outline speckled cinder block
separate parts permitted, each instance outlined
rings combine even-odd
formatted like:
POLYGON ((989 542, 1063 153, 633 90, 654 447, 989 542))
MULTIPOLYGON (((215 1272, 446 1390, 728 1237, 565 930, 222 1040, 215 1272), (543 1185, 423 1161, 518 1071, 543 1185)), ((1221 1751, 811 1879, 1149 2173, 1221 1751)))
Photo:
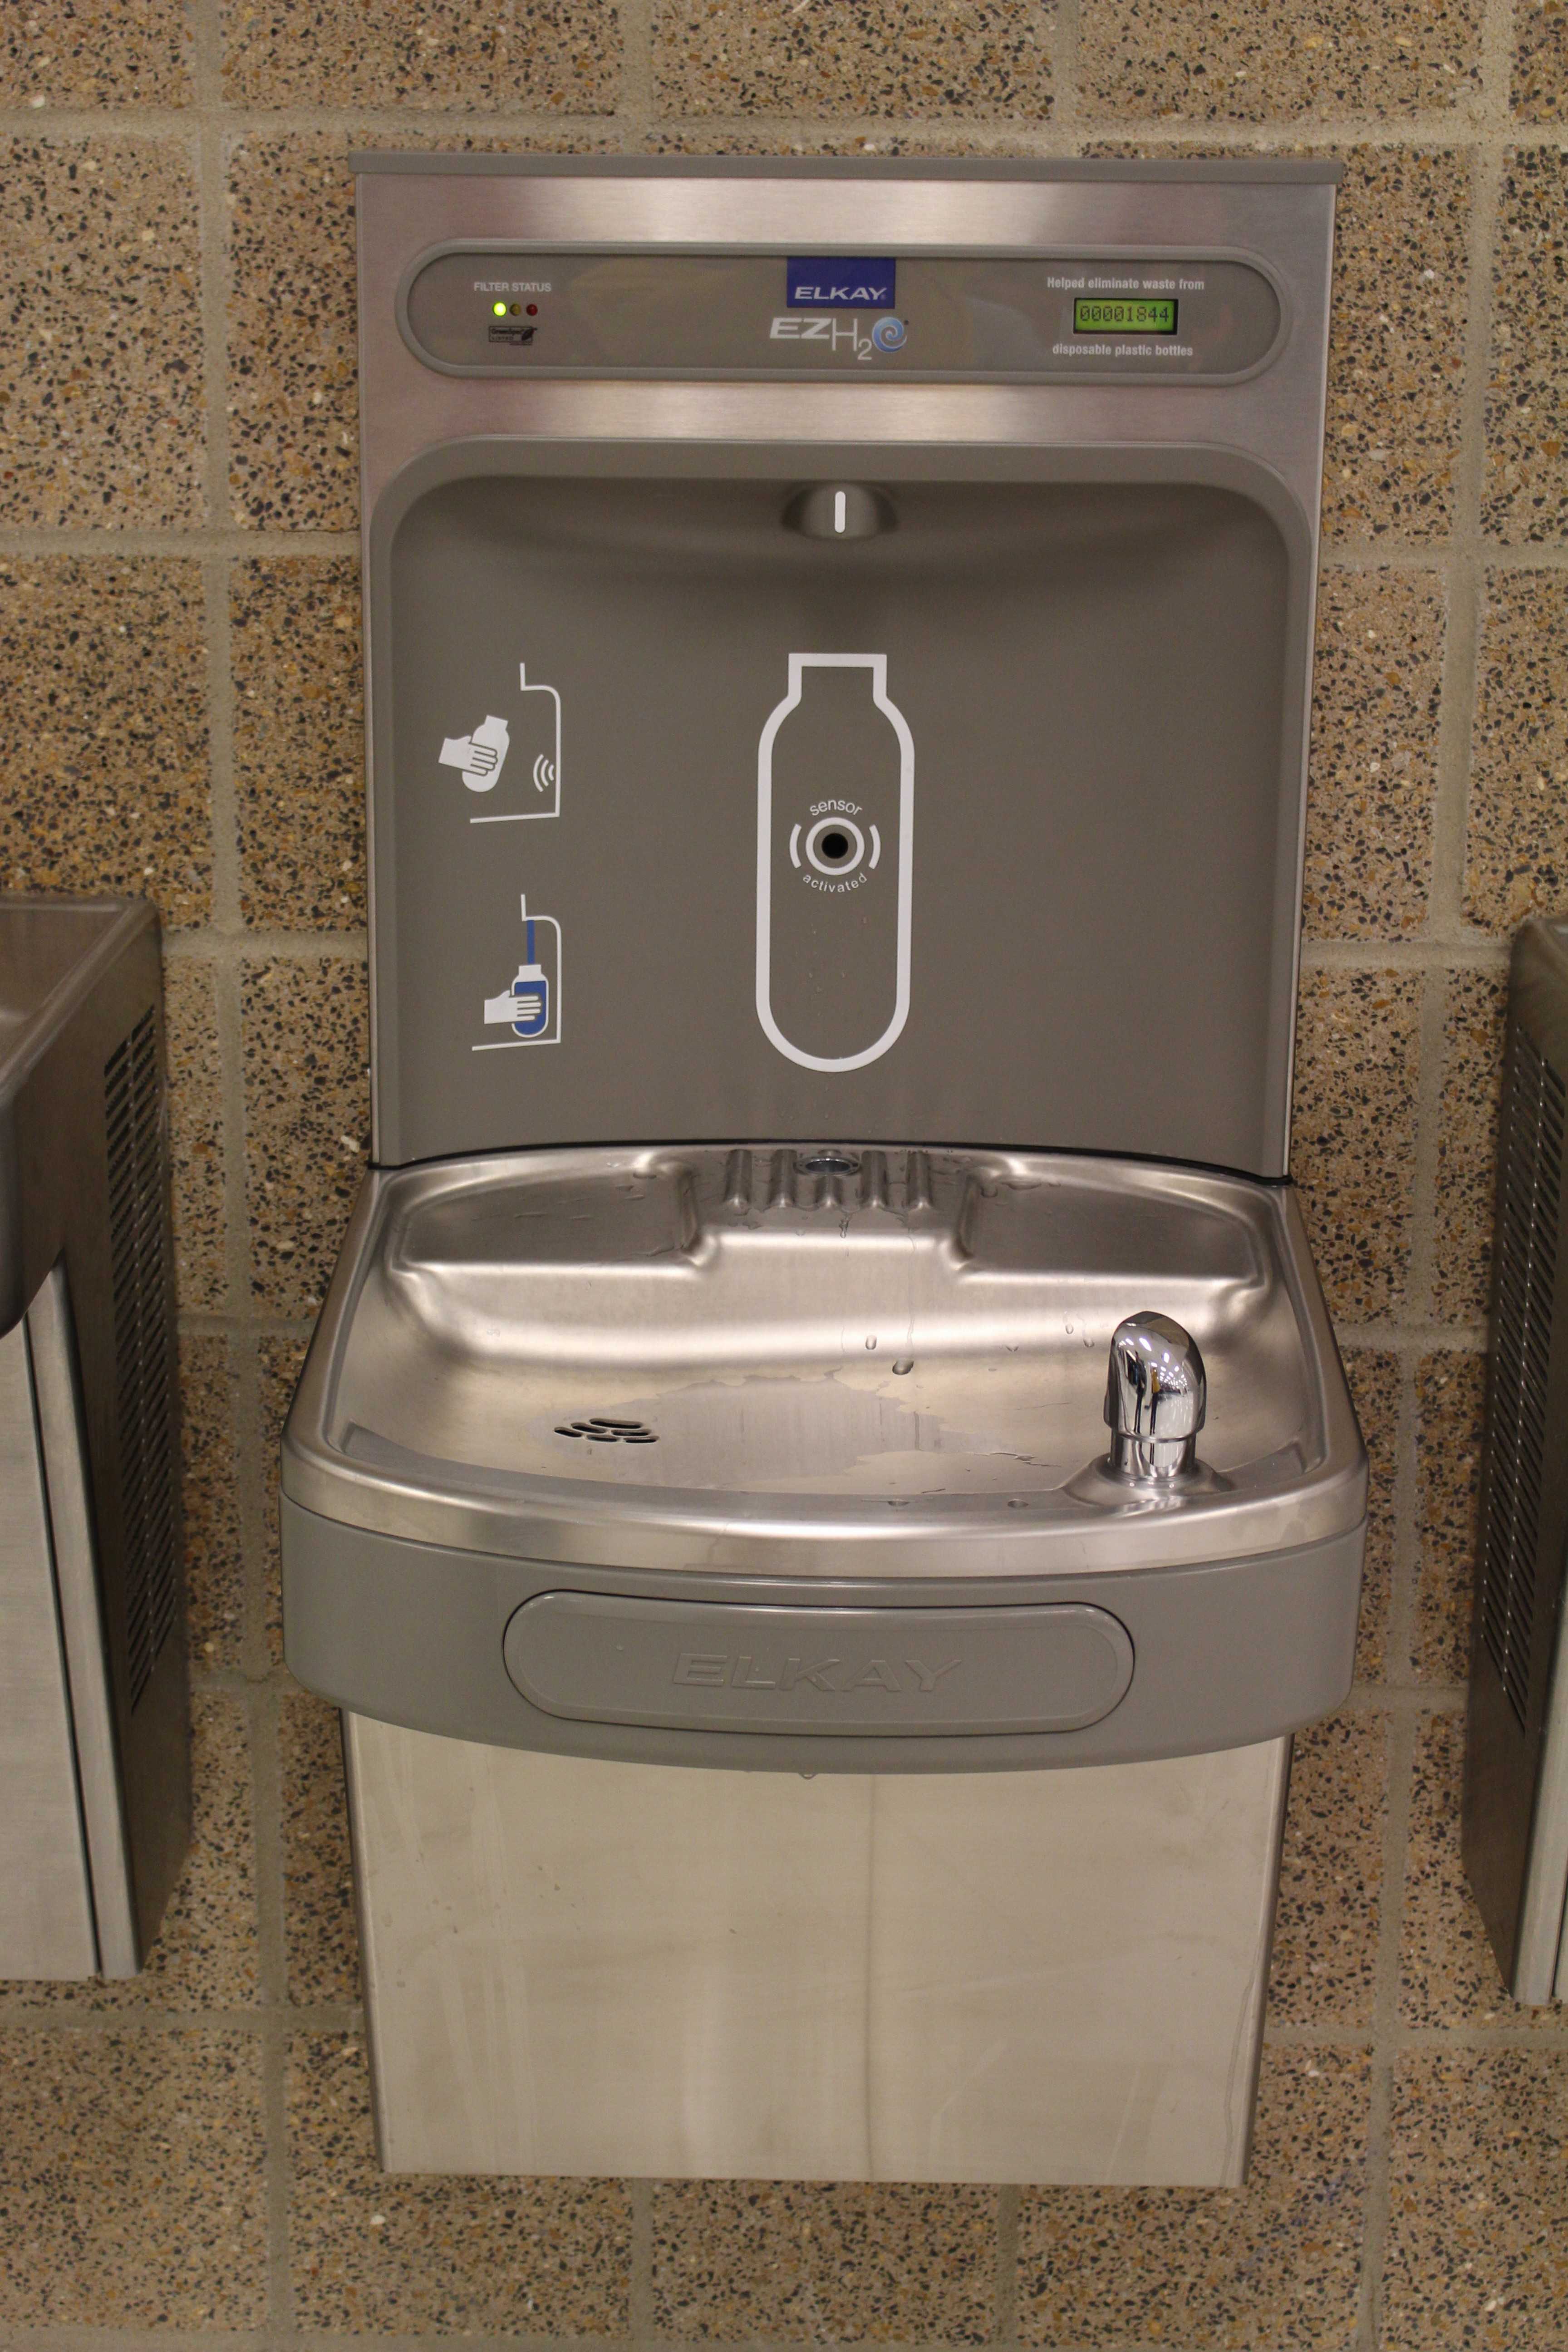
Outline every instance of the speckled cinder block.
POLYGON ((1436 735, 1443 651, 1445 601, 1436 574, 1387 570, 1347 572, 1329 568, 1320 580, 1303 905, 1305 933, 1315 938, 1389 937, 1415 929, 1425 921, 1430 880, 1436 735))
POLYGON ((224 1302, 226 1234, 221 1087, 222 1073, 213 966, 195 959, 176 957, 164 960, 163 981, 167 1043, 176 1296, 185 1308, 219 1307, 224 1302))
MULTIPOLYGON (((879 126, 868 131, 851 131, 797 136, 787 131, 717 130, 700 121, 692 129, 661 127, 649 133, 647 150, 654 154, 773 156, 924 156, 952 151, 938 130, 915 128, 906 133, 879 126)), ((987 139, 987 155, 1005 151, 987 139)))
POLYGON ((1356 1676, 1365 1680, 1380 1680, 1385 1673, 1395 1528, 1394 1494, 1397 1467, 1402 1370, 1398 1357, 1388 1351, 1351 1349, 1344 1351, 1342 1360, 1368 1456, 1368 1526, 1355 1662, 1356 1676))
POLYGON ((1451 108, 1479 89, 1481 0, 1394 0, 1370 10, 1359 0, 1316 0, 1283 14, 1268 0, 1226 0, 1226 5, 1191 5, 1191 0, 1080 0, 1079 61, 1086 105, 1098 112, 1124 120, 1277 121, 1309 114, 1367 114, 1387 118, 1451 108))
POLYGON ((369 1150, 367 973, 363 962, 333 957, 260 961, 245 967, 242 1003, 253 1296, 258 1303, 282 1315, 313 1313, 321 1304, 369 1150))
POLYGON ((1568 326, 1563 301, 1562 257, 1568 236, 1568 154, 1554 147, 1521 151, 1505 159, 1495 236, 1491 364, 1487 407, 1487 441, 1483 525, 1491 534, 1512 542, 1561 541, 1568 532, 1568 326))
POLYGON ((0 2321, 17 2327, 259 2328, 266 2316, 266 2236, 259 2039, 243 2032, 122 2025, 88 2032, 49 2026, 5 2028, 0 2038, 0 2321))
POLYGON ((1391 537, 1423 542, 1442 538, 1451 530, 1454 471, 1459 450, 1462 362, 1468 304, 1468 240, 1472 174, 1467 154, 1439 149, 1344 150, 1345 177, 1337 205, 1322 510, 1324 534, 1331 542, 1391 537))
POLYGON ((237 106, 393 106, 580 114, 607 114, 616 103, 621 65, 620 12, 612 0, 494 0, 482 11, 467 0, 359 0, 351 11, 321 6, 318 0, 226 0, 224 10, 224 79, 227 101, 237 106))
POLYGON ((262 558, 235 565, 231 582, 231 639, 235 697, 235 769, 242 861, 241 898, 247 922, 268 929, 351 928, 365 921, 363 708, 358 562, 353 559, 262 558))
POLYGON ((993 2189, 955 2186, 679 2181, 656 2184, 653 2220, 654 2325, 657 2332, 683 2339, 825 2344, 868 2341, 983 2343, 992 2332, 996 2259, 996 2198, 993 2189))
POLYGON ((1045 120, 1053 104, 1047 9, 1029 0, 861 0, 853 9, 825 0, 660 0, 655 17, 654 79, 657 106, 667 117, 778 112, 807 118, 845 114, 914 118, 997 116, 1045 120))
POLYGON ((1532 913, 1561 913, 1568 904, 1568 575, 1554 572, 1495 572, 1489 576, 1479 652, 1472 771, 1468 799, 1465 910, 1469 920, 1487 930, 1509 936, 1532 913))
POLYGON ((1564 2012, 1557 2004, 1530 2009, 1516 2003, 1507 1991, 1463 1871, 1460 1846, 1460 1808, 1465 1735, 1464 1717, 1455 1711, 1431 1717, 1420 1727, 1416 1747, 1405 1868, 1405 1912, 1400 1971, 1399 2015, 1403 2023, 1423 2029, 1505 2022, 1530 2030, 1561 2030, 1564 2012))
POLYGON ((1266 2347, 1348 2347, 1354 2328, 1363 2223, 1369 2065, 1362 2053, 1316 2047, 1264 2049, 1251 2175, 1244 2190, 1035 2189, 1024 2192, 1019 2228, 1018 2336, 1024 2344, 1103 2348, 1108 2352, 1156 2344, 1192 2352, 1263 2352, 1266 2347))
POLYGON ((0 280, 5 289, 6 331, 0 348, 0 521, 10 525, 188 526, 205 520, 203 386, 196 206, 192 157, 184 142, 14 138, 0 139, 0 280))
POLYGON ((283 1661, 281 1581, 279 1540, 279 1448, 283 1427, 306 1354, 307 1343, 302 1339, 282 1335, 264 1335, 258 1344, 264 1507, 267 1544, 264 1611, 267 1643, 275 1664, 283 1661))
POLYGON ((1382 1842, 1387 1798, 1387 1729, 1383 1717, 1342 1714, 1297 1736, 1294 1747, 1268 1995, 1270 2023, 1330 2023, 1352 2028, 1371 2026, 1382 1895, 1382 1842))
MULTIPOLYGON (((1471 164, 1463 151, 1314 144, 1275 152, 1340 160, 1345 172, 1336 207, 1321 518, 1327 545, 1387 538, 1426 542, 1443 539, 1451 529, 1454 473, 1461 438, 1460 394, 1468 308, 1471 164)), ((1255 152, 1211 141, 1174 142, 1160 152, 1174 156, 1255 152)), ((1085 142, 1087 155, 1132 156, 1148 153, 1147 144, 1102 139, 1085 142)))
POLYGON ((1485 2347, 1485 2352, 1560 2352, 1568 2342, 1568 2242, 1562 2225, 1563 2179, 1568 2173, 1568 2052, 1535 2048, 1436 2049, 1403 2050, 1395 2059, 1392 2126, 1389 2235, 1385 2261, 1382 2352, 1458 2352, 1458 2347, 1485 2347))
POLYGON ((1478 1353, 1442 1350, 1423 1359, 1417 1371, 1417 1530, 1420 1545, 1414 1641, 1415 1672, 1422 1681, 1458 1682, 1467 1676, 1475 1560, 1479 1479, 1484 1421, 1485 1358, 1478 1353))
POLYGON ((279 1738, 282 1813, 285 1952, 289 1999, 298 2004, 359 2000, 360 1977, 339 1710, 307 1694, 286 1694, 279 1710, 279 1738))
MULTIPOLYGON (((258 1986, 250 1750, 244 1708, 227 1695, 196 1694, 192 1709, 193 1840, 184 1870, 166 1908, 159 1934, 138 1976, 110 1981, 0 1984, 0 1998, 16 2006, 126 2012, 244 2008, 256 2002, 258 1986)), ((0 2039, 0 2071, 5 2067, 4 2044, 0 2039)))
POLYGON ((237 1666, 240 1662, 244 1611, 244 1575, 238 1517, 236 1417, 227 1339, 220 1334, 184 1334, 180 1340, 183 1469, 182 1496, 190 1654, 194 1664, 208 1669, 237 1666))
POLYGON ((1568 7, 1563 0, 1518 0, 1515 16, 1515 49, 1511 92, 1512 110, 1524 121, 1559 126, 1568 118, 1568 7))
POLYGON ((258 1984, 250 1748, 243 1704, 226 1695, 197 1694, 192 1703, 193 1837, 189 1858, 141 1977, 128 1985, 100 1988, 100 1995, 143 2000, 166 2008, 243 2008, 257 2001, 258 1984))
POLYGON ((230 491, 235 520, 271 528, 348 529, 357 519, 357 408, 353 184, 343 136, 256 134, 237 142, 229 163, 229 331, 230 491))
POLYGON ((622 2334, 628 2326, 630 2206, 625 2184, 608 2180, 384 2175, 374 2163, 363 2047, 350 2036, 300 2036, 291 2047, 288 2091, 292 2163, 291 2226, 295 2322, 307 2328, 445 2335, 604 2336, 622 2334))
POLYGON ((197 563, 181 559, 70 556, 0 560, 0 877, 5 887, 124 892, 154 899, 166 924, 200 923, 208 914, 212 858, 201 578, 197 563))
POLYGON ((1502 971, 1458 971, 1450 975, 1445 1024, 1445 1063, 1436 1171, 1432 1287, 1434 1314, 1442 1320, 1476 1324, 1487 1317, 1493 1228, 1507 980, 1502 971))
POLYGON ((0 107, 94 107, 179 106, 191 100, 193 51, 188 16, 180 0, 12 0, 0 20, 0 107))
POLYGON ((1297 1036, 1291 1168, 1303 1195, 1317 1265, 1331 1312, 1343 1320, 1360 1320, 1396 1312, 1405 1296, 1412 1213, 1421 981, 1419 973, 1376 971, 1312 971, 1303 977, 1297 1036))

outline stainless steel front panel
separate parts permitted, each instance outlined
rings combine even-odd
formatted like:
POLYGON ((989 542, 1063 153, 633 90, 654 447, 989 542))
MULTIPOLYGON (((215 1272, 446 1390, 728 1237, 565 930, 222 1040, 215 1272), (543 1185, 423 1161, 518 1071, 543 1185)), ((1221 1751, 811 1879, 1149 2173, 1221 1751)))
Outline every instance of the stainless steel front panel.
POLYGON ((357 1880, 382 2160, 394 2172, 1235 2185, 1245 2177, 1289 1741, 1177 1760, 1073 1772, 890 1779, 670 1770, 502 1750, 346 1718, 357 1880))
POLYGON ((1248 448, 1279 475, 1314 524, 1319 511, 1333 186, 1291 180, 1184 178, 1177 164, 1168 180, 1042 179, 1022 165, 1016 179, 911 176, 910 169, 848 180, 789 164, 771 177, 626 176, 471 175, 458 165, 448 176, 374 170, 359 184, 361 383, 374 388, 363 409, 362 434, 365 529, 386 484, 416 454, 454 437, 516 433, 637 443, 648 438, 715 443, 793 441, 1152 446, 1200 443, 1248 448), (1176 398, 1159 385, 906 385, 860 380, 812 385, 479 381, 445 377, 416 360, 399 330, 395 289, 421 255, 477 238, 557 247, 919 254, 955 250, 1085 258, 1201 252, 1264 257, 1298 330, 1289 351, 1246 384, 1184 388, 1176 398))
POLYGON ((111 1680, 95 1549, 87 1444, 68 1287, 63 1265, 57 1265, 30 1306, 26 1319, 42 1461, 46 1478, 60 1623, 68 1665, 79 1792, 97 1934, 98 1972, 106 1979, 127 1979, 138 1973, 140 1955, 127 1832, 114 1727, 111 1680))
POLYGON ((92 1976, 98 1965, 90 1887, 78 1786, 68 1681, 61 1630, 26 1328, 19 1325, 0 1338, 0 1978, 76 1979, 92 1976))

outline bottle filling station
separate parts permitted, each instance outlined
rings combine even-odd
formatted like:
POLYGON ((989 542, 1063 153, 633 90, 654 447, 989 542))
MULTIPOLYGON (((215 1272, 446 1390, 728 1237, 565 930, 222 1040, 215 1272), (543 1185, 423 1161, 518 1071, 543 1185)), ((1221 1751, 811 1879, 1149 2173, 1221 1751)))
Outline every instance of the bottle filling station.
POLYGON ((286 1432, 282 1514, 289 1663, 343 1710, 380 2150, 393 2170, 1228 2184, 1245 2176, 1291 1735, 1349 1687, 1364 1538, 1365 1462, 1287 1166, 1335 167, 1310 163, 807 163, 370 155, 360 160, 363 469, 369 670, 374 1155, 286 1432))

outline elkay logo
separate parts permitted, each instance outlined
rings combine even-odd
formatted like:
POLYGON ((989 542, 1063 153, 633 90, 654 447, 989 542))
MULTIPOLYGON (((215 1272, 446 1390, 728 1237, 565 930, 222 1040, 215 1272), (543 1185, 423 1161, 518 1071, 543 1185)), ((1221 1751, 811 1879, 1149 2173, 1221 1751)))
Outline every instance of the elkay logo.
POLYGON ((855 1666, 836 1656, 810 1660, 797 1656, 786 1657, 776 1675, 758 1673, 755 1658, 749 1654, 680 1653, 671 1679, 678 1685, 700 1687, 792 1691, 805 1686, 834 1696, 872 1688, 900 1695, 912 1691, 930 1696, 962 1662, 957 1659, 934 1666, 911 1657, 900 1662, 873 1657, 855 1666))
POLYGON ((786 308, 891 308, 895 298, 896 265, 893 259, 847 257, 791 257, 786 262, 786 308))

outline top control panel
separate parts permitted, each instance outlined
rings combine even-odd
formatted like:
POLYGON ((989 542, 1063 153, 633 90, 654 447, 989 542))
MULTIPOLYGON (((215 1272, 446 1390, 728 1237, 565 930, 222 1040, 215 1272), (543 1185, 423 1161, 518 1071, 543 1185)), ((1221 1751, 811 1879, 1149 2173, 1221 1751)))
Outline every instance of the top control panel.
POLYGON ((892 375, 906 380, 1231 382, 1257 373, 1281 347, 1286 320, 1278 288, 1259 266, 1230 257, 1080 257, 549 250, 496 245, 445 248, 415 264, 399 295, 399 326, 417 358, 446 373, 713 378, 892 375))

